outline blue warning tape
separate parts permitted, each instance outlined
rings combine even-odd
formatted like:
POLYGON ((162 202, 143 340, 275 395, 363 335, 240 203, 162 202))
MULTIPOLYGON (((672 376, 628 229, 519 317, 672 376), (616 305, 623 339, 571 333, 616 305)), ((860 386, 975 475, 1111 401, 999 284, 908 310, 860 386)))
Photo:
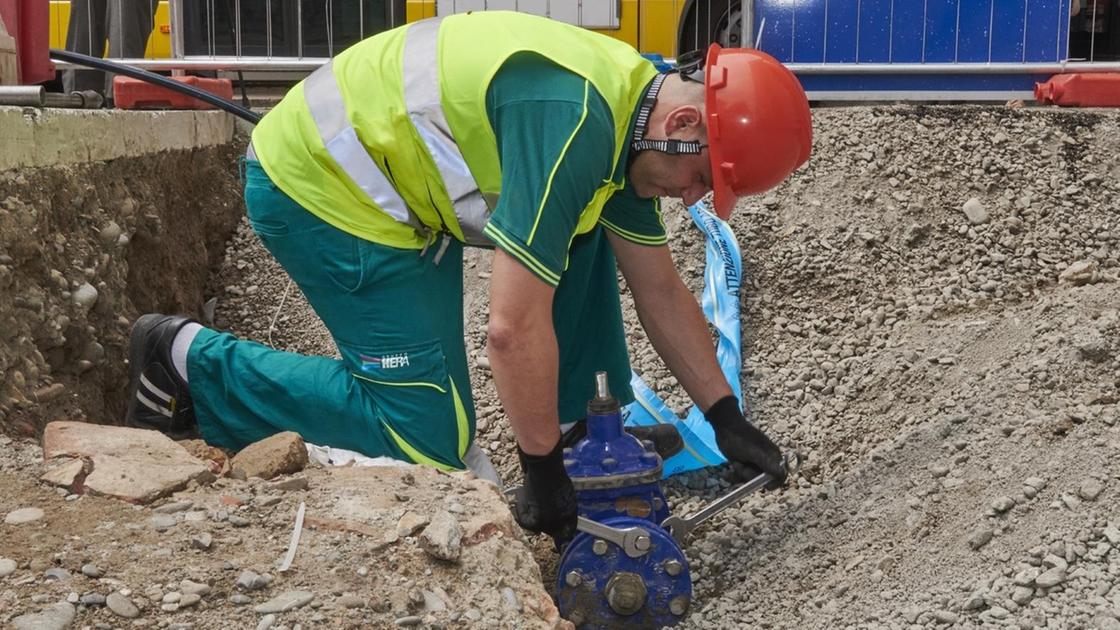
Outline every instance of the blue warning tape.
MULTIPOLYGON (((735 395, 742 401, 740 380, 741 366, 741 333, 739 313, 739 297, 742 275, 741 253, 736 237, 728 224, 719 218, 702 201, 689 207, 694 224, 706 235, 706 253, 705 280, 701 303, 704 314, 718 333, 716 355, 721 368, 735 395)), ((636 400, 627 407, 627 425, 675 424, 686 445, 682 451, 665 462, 664 477, 683 472, 721 464, 727 461, 717 447, 713 430, 703 417, 703 412, 694 405, 684 419, 678 418, 635 372, 631 381, 636 400)))

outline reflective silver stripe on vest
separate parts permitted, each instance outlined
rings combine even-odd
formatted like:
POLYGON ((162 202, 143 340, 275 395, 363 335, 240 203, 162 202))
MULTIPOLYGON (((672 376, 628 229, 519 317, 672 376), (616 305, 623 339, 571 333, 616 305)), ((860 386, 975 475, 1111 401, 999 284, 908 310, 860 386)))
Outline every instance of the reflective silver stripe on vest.
POLYGON ((349 123, 345 104, 333 71, 333 63, 328 62, 307 77, 304 83, 304 93, 307 104, 325 147, 335 161, 350 178, 381 208, 397 221, 421 228, 420 223, 409 210, 405 202, 377 165, 357 136, 355 130, 349 123))
POLYGON ((429 19, 410 24, 405 34, 403 74, 405 103, 411 120, 426 146, 429 153, 441 175, 460 227, 468 244, 491 244, 490 239, 481 233, 489 218, 491 209, 481 192, 453 137, 440 102, 440 91, 438 53, 438 33, 442 19, 429 19))

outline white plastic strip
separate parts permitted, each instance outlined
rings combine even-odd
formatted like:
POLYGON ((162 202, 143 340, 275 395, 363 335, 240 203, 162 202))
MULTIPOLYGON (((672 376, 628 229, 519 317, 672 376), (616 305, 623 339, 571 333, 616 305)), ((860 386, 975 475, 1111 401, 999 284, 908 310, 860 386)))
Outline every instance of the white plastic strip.
POLYGON ((301 502, 297 511, 296 517, 288 549, 278 569, 279 572, 285 572, 289 570, 294 559, 300 538, 306 509, 304 502, 301 502))

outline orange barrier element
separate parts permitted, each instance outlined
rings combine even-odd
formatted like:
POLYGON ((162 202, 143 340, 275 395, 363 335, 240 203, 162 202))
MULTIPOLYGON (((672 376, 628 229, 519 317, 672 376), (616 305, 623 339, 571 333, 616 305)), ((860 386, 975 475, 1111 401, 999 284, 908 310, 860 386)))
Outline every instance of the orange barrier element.
POLYGON ((1044 83, 1036 83, 1035 96, 1039 103, 1078 107, 1120 107, 1120 73, 1073 73, 1056 75, 1044 83))
MULTIPOLYGON (((217 109, 213 105, 179 92, 129 77, 115 76, 113 82, 114 103, 117 108, 126 109, 217 109)), ((226 79, 205 78, 192 76, 175 76, 170 78, 208 92, 227 100, 232 100, 233 96, 232 80, 226 79)))

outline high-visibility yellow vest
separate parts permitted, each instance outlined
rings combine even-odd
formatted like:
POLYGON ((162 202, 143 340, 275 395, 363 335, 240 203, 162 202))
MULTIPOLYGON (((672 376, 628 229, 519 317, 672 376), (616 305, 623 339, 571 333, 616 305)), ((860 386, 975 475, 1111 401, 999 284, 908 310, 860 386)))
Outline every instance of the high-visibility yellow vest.
MULTIPOLYGON (((380 34, 356 44, 298 84, 257 126, 252 137, 254 152, 275 184, 302 206, 334 226, 365 239, 401 248, 422 248, 441 230, 468 244, 491 244, 481 232, 501 192, 501 175, 496 138, 486 112, 486 93, 492 78, 507 59, 518 52, 535 52, 585 79, 600 93, 612 113, 615 133, 612 171, 629 139, 630 118, 656 70, 629 45, 576 27, 523 13, 496 11, 462 14, 416 22, 380 34)), ((581 214, 575 232, 586 233, 595 226, 607 198, 622 186, 605 180, 581 214)))

